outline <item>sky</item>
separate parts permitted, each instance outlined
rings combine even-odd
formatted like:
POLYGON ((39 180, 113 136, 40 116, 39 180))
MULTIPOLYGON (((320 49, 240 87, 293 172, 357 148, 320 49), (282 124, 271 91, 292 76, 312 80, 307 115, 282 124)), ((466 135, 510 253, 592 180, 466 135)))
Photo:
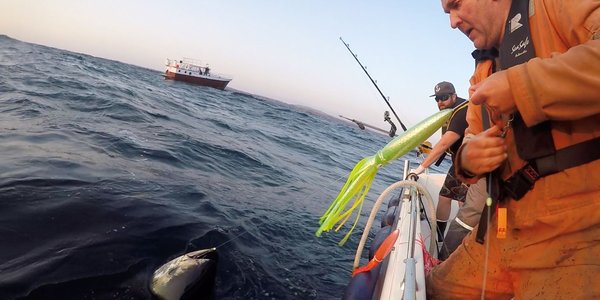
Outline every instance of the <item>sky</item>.
POLYGON ((339 38, 343 38, 366 68, 405 125, 410 127, 439 110, 432 96, 435 83, 448 80, 455 85, 458 95, 467 99, 468 81, 473 71, 474 63, 470 55, 474 45, 459 31, 451 29, 448 16, 443 11, 439 0, 430 1, 386 0, 375 1, 339 0, 312 0, 290 1, 261 0, 165 1, 131 0, 126 1, 106 0, 1 0, 0 5, 0 33, 19 40, 91 55, 162 71, 166 59, 195 58, 210 66, 213 73, 225 74, 233 78, 228 87, 295 105, 307 106, 334 116, 342 115, 381 128, 390 128, 383 120, 384 111, 389 110, 382 97, 339 38))

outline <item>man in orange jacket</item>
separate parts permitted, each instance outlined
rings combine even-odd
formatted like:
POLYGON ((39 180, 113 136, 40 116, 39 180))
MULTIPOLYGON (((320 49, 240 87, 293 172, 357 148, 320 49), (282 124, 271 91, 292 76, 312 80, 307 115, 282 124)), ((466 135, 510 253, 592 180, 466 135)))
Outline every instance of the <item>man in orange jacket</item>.
POLYGON ((431 299, 512 299, 554 299, 561 298, 582 299, 600 299, 600 173, 600 0, 442 0, 442 8, 449 14, 451 27, 460 29, 481 50, 496 50, 500 57, 476 56, 478 63, 471 84, 465 141, 457 154, 455 166, 458 177, 470 183, 487 176, 491 197, 490 222, 481 221, 451 256, 427 275, 427 292, 431 299))

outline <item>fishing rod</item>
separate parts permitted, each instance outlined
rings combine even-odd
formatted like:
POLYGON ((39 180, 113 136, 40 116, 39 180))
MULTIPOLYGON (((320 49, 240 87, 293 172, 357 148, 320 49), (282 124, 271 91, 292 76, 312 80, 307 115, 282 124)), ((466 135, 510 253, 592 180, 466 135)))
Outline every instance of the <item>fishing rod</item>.
POLYGON ((354 119, 348 118, 342 115, 339 115, 339 117, 343 118, 352 122, 356 123, 360 129, 364 130, 365 128, 366 127, 376 130, 389 135, 393 135, 390 132, 380 128, 365 123, 354 119))
POLYGON ((347 43, 340 36, 340 39, 344 45, 352 55, 374 85, 379 93, 383 98, 394 115, 398 121, 403 130, 406 131, 407 129, 398 116, 389 102, 388 99, 382 92, 374 80, 370 75, 366 69, 358 59, 356 54, 354 54, 347 43))
POLYGON ((354 119, 348 118, 341 115, 338 116, 342 118, 343 118, 352 122, 356 123, 361 130, 364 130, 365 129, 365 125, 361 122, 354 119))

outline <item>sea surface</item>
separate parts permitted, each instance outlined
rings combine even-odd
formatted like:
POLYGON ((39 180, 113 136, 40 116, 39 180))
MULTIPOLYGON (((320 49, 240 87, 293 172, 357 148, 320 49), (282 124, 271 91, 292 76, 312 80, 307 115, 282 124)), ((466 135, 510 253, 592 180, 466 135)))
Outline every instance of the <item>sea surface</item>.
MULTIPOLYGON (((340 299, 349 280, 354 253, 368 214, 377 195, 388 185, 400 179, 402 172, 402 159, 381 169, 366 200, 362 218, 349 242, 343 247, 337 246, 348 226, 319 238, 314 235, 319 218, 335 197, 355 163, 363 157, 371 155, 391 140, 388 136, 361 130, 353 124, 310 109, 231 89, 223 91, 164 79, 161 72, 119 62, 20 41, 0 35, 0 299, 152 299, 148 286, 153 272, 165 262, 186 252, 216 246, 219 254, 215 299, 340 299)), ((415 153, 411 151, 405 158, 418 163, 415 153)), ((446 161, 441 167, 442 171, 449 166, 446 161)))

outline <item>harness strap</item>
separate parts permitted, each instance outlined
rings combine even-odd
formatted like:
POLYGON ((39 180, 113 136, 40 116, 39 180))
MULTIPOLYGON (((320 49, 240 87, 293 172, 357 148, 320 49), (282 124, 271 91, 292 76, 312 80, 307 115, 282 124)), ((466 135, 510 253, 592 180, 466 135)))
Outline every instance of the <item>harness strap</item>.
POLYGON ((534 165, 541 177, 556 173, 560 171, 591 162, 600 158, 600 137, 598 137, 593 139, 566 147, 557 151, 554 155, 540 158, 534 161, 534 165))
POLYGON ((554 174, 564 170, 578 166, 600 159, 600 137, 590 139, 590 140, 572 145, 559 150, 550 155, 531 160, 503 183, 502 187, 504 192, 513 199, 518 200, 522 198, 528 191, 532 189, 535 183, 539 178, 554 174))

